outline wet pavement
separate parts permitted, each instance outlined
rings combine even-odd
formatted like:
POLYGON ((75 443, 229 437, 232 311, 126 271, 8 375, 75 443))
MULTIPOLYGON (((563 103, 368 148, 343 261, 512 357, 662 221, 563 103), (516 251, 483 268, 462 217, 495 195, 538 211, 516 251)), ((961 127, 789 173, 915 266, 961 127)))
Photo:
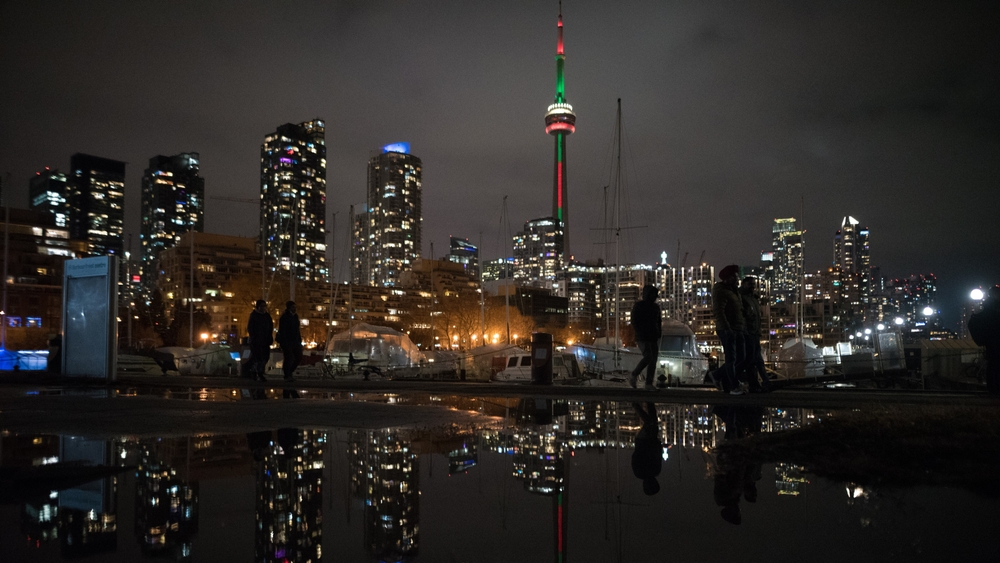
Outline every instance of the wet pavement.
POLYGON ((1000 506, 997 483, 996 403, 958 394, 889 406, 870 393, 853 396, 854 406, 817 407, 795 403, 804 397, 788 391, 753 397, 735 404, 722 394, 703 391, 642 394, 623 389, 582 397, 522 388, 506 396, 451 384, 412 389, 255 386, 142 384, 132 381, 105 387, 0 386, 0 551, 3 561, 57 561, 85 556, 87 561, 411 561, 474 562, 541 561, 758 561, 799 558, 815 561, 955 560, 992 555, 1000 546, 991 521, 1000 506))

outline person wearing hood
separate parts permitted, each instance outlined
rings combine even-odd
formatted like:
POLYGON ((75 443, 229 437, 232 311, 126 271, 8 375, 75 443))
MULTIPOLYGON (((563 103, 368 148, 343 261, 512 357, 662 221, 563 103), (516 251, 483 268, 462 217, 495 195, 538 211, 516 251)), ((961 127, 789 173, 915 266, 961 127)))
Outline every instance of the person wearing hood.
POLYGON ((631 312, 631 324, 634 331, 637 344, 642 354, 642 358, 633 370, 629 378, 629 383, 634 389, 637 385, 638 376, 645 368, 645 388, 651 390, 655 388, 654 384, 659 344, 662 332, 662 312, 656 301, 658 291, 655 286, 646 284, 642 289, 642 299, 635 303, 631 312))
POLYGON ((717 334, 724 351, 725 361, 715 372, 717 379, 721 379, 723 390, 737 396, 743 394, 737 375, 745 362, 745 340, 744 333, 746 328, 743 312, 743 303, 739 294, 740 270, 739 265, 728 265, 719 272, 720 281, 715 284, 712 291, 713 307, 717 334))
POLYGON ((256 302, 255 309, 250 313, 247 328, 251 353, 249 361, 255 380, 266 381, 264 373, 270 354, 270 348, 273 342, 273 321, 267 310, 266 302, 262 299, 256 302))

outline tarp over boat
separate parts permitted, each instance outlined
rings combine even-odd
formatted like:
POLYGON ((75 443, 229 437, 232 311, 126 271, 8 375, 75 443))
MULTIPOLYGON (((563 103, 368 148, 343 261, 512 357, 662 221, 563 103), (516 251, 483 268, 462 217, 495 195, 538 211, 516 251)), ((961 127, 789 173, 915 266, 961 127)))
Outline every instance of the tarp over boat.
POLYGON ((406 334, 388 327, 359 323, 351 329, 332 336, 327 344, 326 353, 329 362, 347 366, 349 355, 353 355, 354 360, 368 366, 385 367, 416 367, 426 360, 425 355, 406 334))

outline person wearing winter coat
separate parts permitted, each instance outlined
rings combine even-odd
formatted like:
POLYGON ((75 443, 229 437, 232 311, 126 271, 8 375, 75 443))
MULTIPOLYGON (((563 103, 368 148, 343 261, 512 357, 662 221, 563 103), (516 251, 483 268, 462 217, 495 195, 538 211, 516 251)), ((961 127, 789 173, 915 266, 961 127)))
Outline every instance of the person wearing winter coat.
POLYGON ((302 359, 302 341, 299 318, 296 311, 295 301, 287 301, 285 310, 279 319, 279 326, 277 342, 281 348, 283 356, 283 372, 285 381, 293 381, 293 374, 302 359))
POLYGON ((720 281, 714 285, 712 293, 716 331, 724 351, 725 361, 714 373, 715 379, 720 380, 724 391, 736 395, 743 394, 737 376, 742 368, 746 357, 744 332, 746 328, 743 312, 743 304, 739 292, 740 269, 738 265, 728 265, 719 272, 720 281))
POLYGON ((634 331, 637 344, 642 354, 642 358, 633 370, 628 381, 632 387, 636 387, 638 375, 645 369, 645 389, 654 389, 655 370, 657 366, 658 348, 662 333, 662 315, 660 307, 656 302, 657 290, 654 285, 644 285, 642 293, 642 299, 635 303, 631 312, 631 325, 634 331))
POLYGON ((742 301, 744 318, 746 327, 745 336, 745 349, 746 359, 743 378, 748 382, 751 392, 767 391, 771 388, 761 352, 761 330, 762 324, 761 309, 758 297, 756 293, 756 277, 748 276, 742 280, 740 288, 740 296, 742 301))
POLYGON ((270 355, 270 348, 273 342, 273 321, 267 310, 266 302, 262 299, 256 302, 255 308, 251 313, 248 321, 247 330, 251 352, 249 362, 255 380, 266 381, 264 370, 270 355))

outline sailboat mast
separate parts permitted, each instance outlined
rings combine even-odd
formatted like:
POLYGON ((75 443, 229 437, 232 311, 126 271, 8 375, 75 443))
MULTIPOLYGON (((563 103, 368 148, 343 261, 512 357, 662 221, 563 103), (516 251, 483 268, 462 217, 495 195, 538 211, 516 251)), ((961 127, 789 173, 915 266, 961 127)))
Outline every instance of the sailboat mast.
POLYGON ((620 360, 618 343, 620 336, 621 321, 620 306, 620 276, 621 268, 620 253, 621 231, 621 139, 621 100, 620 97, 617 101, 617 132, 615 194, 615 245, 615 320, 615 367, 617 368, 620 360))
POLYGON ((503 199, 501 222, 501 230, 504 234, 504 255, 502 258, 504 268, 505 290, 505 309, 506 337, 507 345, 511 345, 510 317, 509 306, 510 273, 507 267, 506 247, 507 243, 510 239, 509 228, 505 229, 507 222, 507 196, 505 195, 503 199))

